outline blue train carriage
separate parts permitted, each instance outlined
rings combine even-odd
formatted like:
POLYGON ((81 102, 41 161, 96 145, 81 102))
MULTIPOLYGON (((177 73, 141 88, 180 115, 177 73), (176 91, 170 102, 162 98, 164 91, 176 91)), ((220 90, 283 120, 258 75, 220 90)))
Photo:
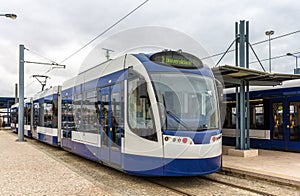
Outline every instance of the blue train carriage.
POLYGON ((24 135, 28 137, 32 137, 32 126, 31 126, 33 121, 32 120, 32 98, 28 98, 24 100, 24 135))
POLYGON ((101 162, 130 174, 154 176, 186 176, 206 174, 218 171, 221 166, 221 155, 222 139, 218 101, 214 77, 210 69, 197 58, 190 54, 172 51, 166 51, 153 54, 141 54, 125 55, 94 67, 63 83, 62 90, 62 147, 72 152, 96 161, 101 162))
MULTIPOLYGON (((31 128, 31 121, 32 113, 31 115, 32 107, 32 100, 29 98, 24 100, 24 135, 28 137, 32 137, 31 128)), ((15 104, 11 106, 11 128, 14 132, 18 133, 18 119, 19 103, 15 103, 15 104)))
POLYGON ((18 131, 18 111, 19 103, 16 103, 12 105, 11 108, 11 129, 12 131, 17 133, 18 131))
POLYGON ((61 86, 56 86, 38 93, 33 96, 32 105, 33 110, 32 113, 32 137, 46 143, 56 146, 60 146, 60 140, 61 136, 60 135, 61 119, 61 86))
MULTIPOLYGON (((270 87, 257 87, 251 89, 250 96, 250 142, 251 148, 273 149, 293 151, 300 151, 300 93, 299 80, 285 82, 282 86, 270 87)), ((227 105, 225 122, 223 128, 223 143, 226 145, 235 145, 235 127, 236 125, 235 120, 236 115, 235 100, 235 94, 230 91, 226 93, 226 105, 227 105)))

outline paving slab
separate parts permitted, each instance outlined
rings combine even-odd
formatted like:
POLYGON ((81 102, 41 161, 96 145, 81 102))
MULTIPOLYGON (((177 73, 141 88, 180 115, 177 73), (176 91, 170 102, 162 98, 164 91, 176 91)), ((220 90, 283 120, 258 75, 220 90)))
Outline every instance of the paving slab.
POLYGON ((250 173, 255 175, 261 177, 272 180, 280 181, 284 183, 289 183, 295 185, 300 186, 300 153, 290 152, 277 151, 273 150, 266 150, 258 149, 258 157, 252 157, 246 158, 226 155, 226 153, 223 154, 223 166, 224 170, 229 170, 237 172, 239 171, 243 173, 250 173))
POLYGON ((16 142, 17 136, 9 133, 4 130, 0 130, 0 195, 111 195, 107 192, 99 188, 64 165, 53 159, 26 142, 16 142))

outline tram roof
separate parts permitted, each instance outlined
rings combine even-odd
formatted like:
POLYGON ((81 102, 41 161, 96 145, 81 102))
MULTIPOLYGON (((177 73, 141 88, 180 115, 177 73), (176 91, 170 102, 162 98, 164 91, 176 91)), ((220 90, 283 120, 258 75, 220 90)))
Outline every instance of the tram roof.
POLYGON ((212 70, 216 78, 222 78, 225 88, 230 88, 240 84, 242 80, 247 81, 249 81, 249 85, 252 86, 273 86, 280 85, 285 81, 297 79, 300 79, 300 74, 293 74, 273 73, 269 73, 256 70, 252 69, 244 68, 236 66, 226 65, 222 65, 224 66, 220 66, 212 68, 212 70))

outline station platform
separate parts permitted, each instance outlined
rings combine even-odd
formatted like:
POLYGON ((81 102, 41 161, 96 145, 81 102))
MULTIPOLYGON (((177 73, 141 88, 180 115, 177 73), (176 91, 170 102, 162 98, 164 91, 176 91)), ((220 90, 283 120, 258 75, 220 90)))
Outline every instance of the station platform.
POLYGON ((16 142, 17 135, 11 134, 11 130, 7 129, 0 129, 0 195, 85 195, 89 193, 88 195, 110 195, 110 194, 99 188, 83 177, 82 177, 63 164, 55 160, 36 148, 28 142, 16 142))
POLYGON ((235 147, 223 146, 223 166, 222 170, 225 171, 247 175, 248 175, 268 180, 279 182, 284 184, 293 185, 300 187, 300 153, 292 152, 277 151, 273 150, 268 150, 258 149, 258 157, 251 157, 247 158, 227 155, 228 149, 235 147))

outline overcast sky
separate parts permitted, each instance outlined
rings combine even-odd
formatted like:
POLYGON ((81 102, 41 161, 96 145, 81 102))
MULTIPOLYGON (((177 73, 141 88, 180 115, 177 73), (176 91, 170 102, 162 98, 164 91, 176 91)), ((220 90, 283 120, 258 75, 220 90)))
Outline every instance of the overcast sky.
MULTIPOLYGON (((66 69, 54 69, 46 74, 51 78, 48 82, 48 86, 58 85, 77 74, 83 62, 93 48, 102 41, 115 34, 132 28, 150 26, 157 26, 170 28, 192 37, 211 55, 225 51, 234 39, 235 21, 246 20, 250 22, 250 42, 253 43, 267 39, 265 30, 274 30, 276 36, 300 30, 299 17, 300 0, 226 0, 222 1, 216 0, 205 1, 197 0, 164 0, 149 0, 146 4, 88 47, 72 58, 63 63, 67 65, 66 69)), ((25 51, 25 60, 29 61, 50 62, 32 53, 34 52, 58 62, 60 62, 73 52, 92 39, 144 1, 144 0, 65 0, 45 0, 41 1, 35 0, 0 0, 0 13, 14 13, 19 16, 15 21, 4 17, 0 17, 0 74, 0 96, 14 96, 14 86, 18 81, 18 66, 19 44, 24 44, 31 52, 25 51)), ((300 51, 300 32, 296 34, 272 41, 272 56, 280 56, 289 52, 295 53, 300 51)), ((30 97, 42 87, 31 76, 35 74, 45 74, 50 67, 43 65, 25 64, 25 96, 30 97)), ((295 66, 295 58, 286 56, 272 61, 272 72, 292 73, 295 66)), ((254 47, 260 59, 268 59, 268 44, 267 42, 254 47)), ((228 54, 220 64, 233 64, 234 60, 233 54, 228 54)), ((258 64, 253 63, 250 67, 261 70, 258 64)), ((268 61, 263 61, 264 68, 268 69, 268 61)), ((212 58, 215 63, 220 57, 212 58)), ((250 61, 256 60, 252 54, 250 61)), ((98 54, 104 56, 104 50, 98 54)))

